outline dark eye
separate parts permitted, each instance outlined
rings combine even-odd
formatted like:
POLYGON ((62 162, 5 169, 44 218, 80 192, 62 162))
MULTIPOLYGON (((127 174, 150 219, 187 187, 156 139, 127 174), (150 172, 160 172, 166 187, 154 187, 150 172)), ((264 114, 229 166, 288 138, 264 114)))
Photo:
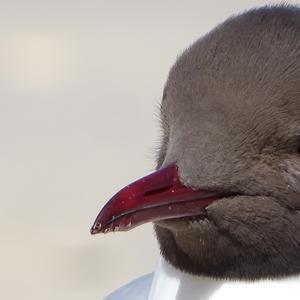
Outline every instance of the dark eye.
POLYGON ((294 145, 291 145, 295 147, 296 147, 298 155, 300 155, 300 138, 298 138, 296 139, 298 140, 294 141, 294 145))

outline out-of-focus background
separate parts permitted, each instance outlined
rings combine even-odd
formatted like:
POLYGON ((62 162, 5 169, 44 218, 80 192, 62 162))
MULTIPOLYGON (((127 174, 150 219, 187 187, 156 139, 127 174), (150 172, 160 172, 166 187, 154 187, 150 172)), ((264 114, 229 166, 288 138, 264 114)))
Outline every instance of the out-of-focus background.
POLYGON ((158 146, 159 136, 157 109, 169 68, 183 49, 232 14, 267 3, 267 1, 142 1, 62 0, 32 1, 1 0, 0 19, 0 159, 0 241, 0 293, 2 299, 73 299, 100 299, 123 284, 154 269, 159 253, 151 225, 146 225, 127 233, 90 236, 89 230, 102 205, 117 191, 128 183, 154 169, 154 149, 158 146))

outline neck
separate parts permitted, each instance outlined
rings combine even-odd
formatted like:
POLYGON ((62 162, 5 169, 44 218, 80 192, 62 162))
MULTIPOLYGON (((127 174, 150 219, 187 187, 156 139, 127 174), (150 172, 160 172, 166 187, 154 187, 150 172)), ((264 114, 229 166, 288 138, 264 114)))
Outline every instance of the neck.
POLYGON ((150 293, 148 300, 160 299, 161 300, 182 300, 186 299, 205 300, 220 300, 229 299, 233 300, 242 299, 263 299, 264 297, 268 298, 271 296, 275 299, 281 299, 288 296, 288 299, 299 299, 299 292, 300 276, 287 277, 280 279, 252 281, 241 281, 219 280, 211 278, 198 276, 193 276, 182 272, 176 269, 161 258, 154 275, 150 293))

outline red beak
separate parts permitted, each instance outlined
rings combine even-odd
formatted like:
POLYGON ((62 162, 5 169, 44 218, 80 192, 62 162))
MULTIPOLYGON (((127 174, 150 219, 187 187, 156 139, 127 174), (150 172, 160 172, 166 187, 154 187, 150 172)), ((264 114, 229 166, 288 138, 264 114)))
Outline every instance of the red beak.
POLYGON ((177 166, 173 164, 142 178, 127 186, 117 193, 103 208, 97 217, 91 230, 92 234, 103 232, 116 231, 126 231, 144 223, 173 218, 202 215, 205 213, 205 207, 217 199, 222 198, 225 194, 201 190, 194 190, 185 186, 180 183, 177 166))

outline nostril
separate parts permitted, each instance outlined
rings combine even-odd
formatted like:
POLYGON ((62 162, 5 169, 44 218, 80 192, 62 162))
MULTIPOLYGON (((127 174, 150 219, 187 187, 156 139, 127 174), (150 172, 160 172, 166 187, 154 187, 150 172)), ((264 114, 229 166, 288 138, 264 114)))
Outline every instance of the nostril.
POLYGON ((168 185, 170 186, 166 186, 159 188, 148 191, 143 195, 145 196, 150 196, 161 193, 165 192, 173 188, 173 185, 168 185))

